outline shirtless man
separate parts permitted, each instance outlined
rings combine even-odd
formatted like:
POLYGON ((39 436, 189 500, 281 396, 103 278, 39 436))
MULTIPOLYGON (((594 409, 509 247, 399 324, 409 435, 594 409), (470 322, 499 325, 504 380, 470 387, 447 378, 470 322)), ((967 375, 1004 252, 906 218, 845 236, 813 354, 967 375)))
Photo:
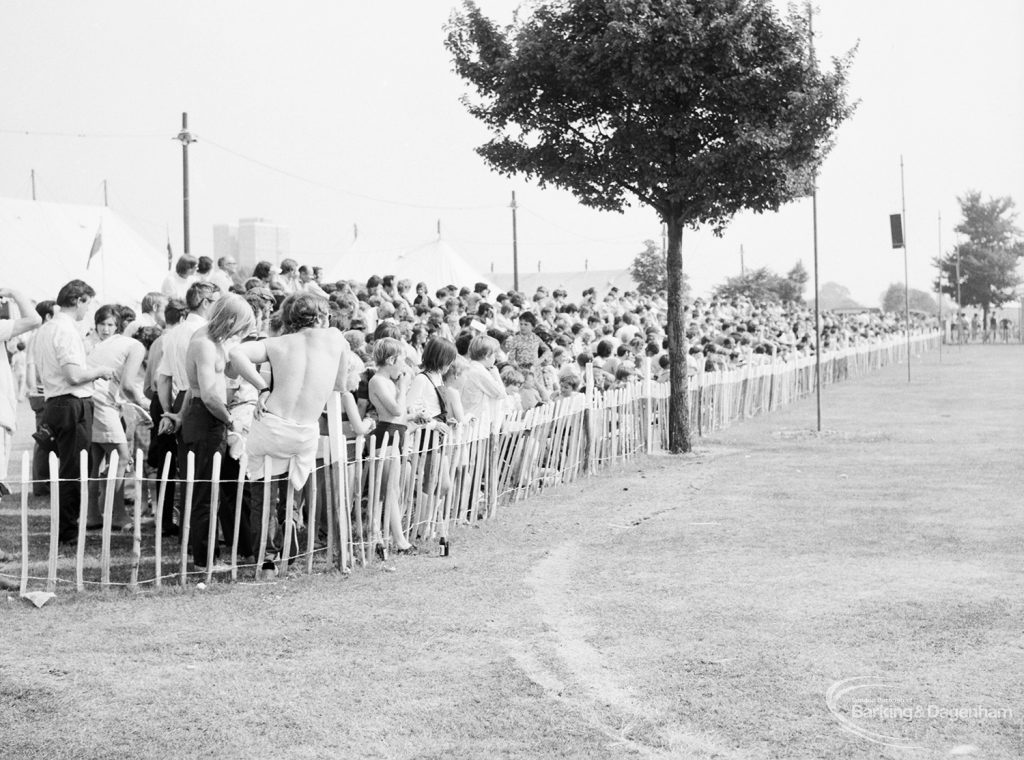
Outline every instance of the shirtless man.
MULTIPOLYGON (((301 491, 314 468, 319 440, 319 420, 333 391, 345 391, 348 359, 348 344, 339 330, 328 329, 330 312, 327 299, 309 293, 300 293, 287 297, 281 308, 284 331, 282 335, 239 345, 229 353, 233 370, 259 390, 255 419, 247 437, 248 475, 254 486, 250 522, 255 535, 262 525, 262 499, 257 495, 264 475, 264 457, 271 457, 271 476, 287 475, 290 487, 301 491), (269 385, 254 364, 269 362, 273 381, 269 385)), ((254 535, 253 554, 258 553, 260 536, 254 535)), ((283 504, 278 504, 278 521, 284 523, 283 504)))
MULTIPOLYGON (((253 329, 255 322, 253 311, 247 302, 237 295, 230 294, 219 299, 210 312, 209 322, 195 332, 188 344, 185 361, 188 390, 182 409, 181 436, 184 451, 192 451, 195 459, 195 479, 190 524, 190 547, 195 565, 204 567, 207 560, 213 454, 225 452, 227 433, 232 430, 232 421, 228 411, 225 372, 227 360, 227 344, 246 335, 253 329)), ((229 544, 233 535, 233 517, 230 509, 219 510, 220 525, 229 544)))

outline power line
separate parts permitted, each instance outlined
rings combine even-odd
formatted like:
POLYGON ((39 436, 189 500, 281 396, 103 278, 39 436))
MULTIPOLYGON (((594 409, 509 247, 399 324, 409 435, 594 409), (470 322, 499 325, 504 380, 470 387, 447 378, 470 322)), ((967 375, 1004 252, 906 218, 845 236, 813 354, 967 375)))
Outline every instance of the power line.
MULTIPOLYGON (((601 239, 592 237, 567 228, 537 213, 528 207, 519 204, 518 208, 524 211, 534 217, 554 227, 588 242, 610 244, 619 244, 636 243, 635 238, 625 239, 601 239)), ((575 245, 577 243, 566 242, 557 244, 575 245)))
POLYGON ((5 129, 0 128, 0 134, 37 137, 55 137, 81 139, 164 139, 166 135, 148 134, 141 134, 95 133, 48 131, 5 129))
POLYGON ((384 204, 431 210, 453 210, 464 211, 497 209, 503 207, 496 204, 477 206, 449 206, 414 203, 383 198, 359 193, 300 175, 273 165, 259 159, 245 155, 203 136, 202 142, 236 157, 295 180, 299 181, 352 197, 384 204))

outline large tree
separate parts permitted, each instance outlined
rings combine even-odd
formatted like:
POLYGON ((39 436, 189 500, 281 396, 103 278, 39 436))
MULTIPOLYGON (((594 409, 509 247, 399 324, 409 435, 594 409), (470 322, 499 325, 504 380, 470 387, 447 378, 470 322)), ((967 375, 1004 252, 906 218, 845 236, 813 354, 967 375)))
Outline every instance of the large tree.
MULTIPOLYGON (((644 250, 637 254, 630 266, 630 272, 638 287, 640 293, 646 295, 655 295, 662 291, 667 291, 667 277, 666 256, 664 250, 657 247, 653 240, 644 240, 644 250)), ((689 289, 685 273, 683 279, 684 293, 688 293, 689 289)))
POLYGON ((892 283, 881 296, 881 311, 888 313, 898 313, 902 315, 908 302, 911 310, 922 312, 932 315, 936 315, 938 311, 938 303, 932 294, 913 288, 906 290, 903 283, 892 283))
POLYGON ((494 137, 476 150, 492 168, 506 175, 520 174, 570 190, 584 205, 619 212, 634 199, 654 210, 667 227, 668 326, 671 392, 669 416, 670 449, 676 453, 690 450, 686 379, 681 238, 684 227, 709 226, 719 234, 739 210, 770 211, 809 192, 811 179, 829 149, 836 128, 853 110, 846 97, 846 76, 852 53, 821 70, 811 56, 808 19, 779 12, 771 0, 539 0, 509 26, 500 27, 469 0, 450 17, 446 41, 457 74, 471 84, 476 96, 463 98, 467 109, 490 129, 494 137))
POLYGON ((726 278, 725 282, 715 287, 713 293, 717 296, 731 299, 742 295, 754 302, 793 302, 802 303, 803 299, 802 294, 808 275, 799 260, 785 277, 765 267, 749 270, 740 275, 726 278))
POLYGON ((981 308, 987 326, 989 311, 1015 298, 1015 289, 1022 281, 1016 270, 1019 262, 1024 255, 1024 243, 1021 239, 1021 230, 1015 226, 1015 202, 1009 197, 983 199, 980 192, 970 191, 958 199, 964 219, 954 229, 967 239, 957 244, 952 251, 936 259, 935 264, 939 267, 940 275, 935 285, 954 299, 958 298, 957 277, 959 272, 959 292, 960 306, 977 306, 981 308))

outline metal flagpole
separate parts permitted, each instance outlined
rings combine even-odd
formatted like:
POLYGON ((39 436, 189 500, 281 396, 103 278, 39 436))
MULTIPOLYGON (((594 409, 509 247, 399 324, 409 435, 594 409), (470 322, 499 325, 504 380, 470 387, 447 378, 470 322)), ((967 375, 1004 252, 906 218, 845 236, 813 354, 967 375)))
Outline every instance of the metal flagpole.
POLYGON ((517 237, 517 222, 516 215, 517 207, 515 195, 515 191, 512 191, 510 207, 512 211, 512 232, 513 254, 513 290, 518 292, 519 288, 518 248, 517 237))
MULTIPOLYGON (((812 172, 812 199, 813 245, 814 290, 815 346, 815 385, 816 407, 816 430, 821 433, 821 350, 822 346, 821 333, 819 279, 818 250, 817 186, 817 171, 812 172)), ((814 45, 813 22, 813 5, 808 1, 808 8, 810 47, 812 65, 816 64, 814 45)))
POLYGON ((939 275, 937 291, 938 291, 938 312, 939 324, 942 334, 939 345, 939 362, 942 363, 942 347, 945 340, 945 327, 942 318, 942 282, 943 270, 941 260, 942 255, 941 234, 941 210, 938 214, 938 249, 939 275))
POLYGON ((903 157, 901 153, 900 160, 901 186, 901 216, 903 224, 903 242, 905 277, 905 320, 907 355, 907 370, 908 384, 911 380, 911 353, 910 330, 909 293, 907 239, 907 230, 905 200, 904 169, 903 157))

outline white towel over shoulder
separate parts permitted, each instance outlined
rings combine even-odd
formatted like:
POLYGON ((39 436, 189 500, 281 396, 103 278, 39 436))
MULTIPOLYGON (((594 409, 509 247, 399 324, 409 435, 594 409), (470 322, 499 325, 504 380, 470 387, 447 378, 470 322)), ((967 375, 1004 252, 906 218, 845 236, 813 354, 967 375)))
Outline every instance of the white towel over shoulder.
POLYGON ((271 476, 277 476, 287 472, 294 489, 301 489, 315 467, 316 457, 319 441, 319 426, 317 422, 300 424, 265 411, 260 418, 254 421, 246 439, 246 449, 248 457, 247 473, 252 481, 264 478, 264 457, 271 456, 271 476))

